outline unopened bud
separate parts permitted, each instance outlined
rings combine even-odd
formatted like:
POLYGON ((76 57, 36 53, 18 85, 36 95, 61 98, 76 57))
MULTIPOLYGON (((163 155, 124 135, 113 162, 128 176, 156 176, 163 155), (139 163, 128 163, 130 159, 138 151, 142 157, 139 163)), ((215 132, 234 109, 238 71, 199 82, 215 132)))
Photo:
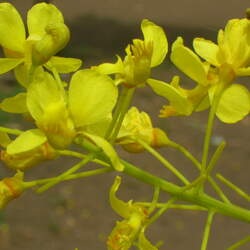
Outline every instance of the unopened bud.
POLYGON ((32 50, 32 63, 35 65, 40 65, 45 63, 54 55, 64 48, 68 42, 70 37, 70 33, 68 28, 65 24, 61 23, 56 23, 58 24, 50 24, 45 28, 46 34, 39 40, 34 43, 32 50))
POLYGON ((4 208, 10 201, 20 196, 23 191, 24 191, 23 178, 23 173, 19 172, 13 177, 8 178, 4 178, 1 182, 0 180, 0 209, 4 208))
POLYGON ((6 166, 12 169, 17 170, 21 170, 23 171, 35 166, 44 161, 53 159, 57 157, 57 154, 55 150, 46 142, 39 147, 33 150, 26 152, 12 155, 7 153, 7 151, 3 150, 0 153, 0 157, 1 161, 3 161, 6 166))
POLYGON ((152 147, 157 148, 167 146, 169 145, 170 141, 165 132, 162 130, 158 128, 154 128, 152 132, 153 134, 153 138, 151 144, 152 147))

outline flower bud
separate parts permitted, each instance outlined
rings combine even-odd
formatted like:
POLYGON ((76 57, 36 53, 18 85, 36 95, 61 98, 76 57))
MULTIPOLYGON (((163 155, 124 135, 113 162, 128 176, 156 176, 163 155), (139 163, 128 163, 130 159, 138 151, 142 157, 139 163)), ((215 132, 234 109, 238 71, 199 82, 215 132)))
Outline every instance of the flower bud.
POLYGON ((132 107, 127 113, 125 117, 120 131, 117 138, 116 143, 121 144, 124 150, 131 153, 139 153, 144 151, 144 147, 138 142, 135 140, 141 140, 153 147, 156 148, 165 146, 169 144, 169 140, 165 132, 158 128, 153 128, 151 120, 148 114, 144 112, 140 112, 136 107, 132 107))
POLYGON ((39 40, 35 42, 34 43, 32 49, 32 63, 35 65, 40 65, 45 63, 54 55, 64 48, 68 42, 70 37, 70 33, 68 28, 65 24, 61 23, 56 23, 58 24, 49 24, 45 29, 45 35, 39 40))
POLYGON ((4 208, 10 201, 20 196, 23 191, 24 191, 23 180, 23 173, 19 172, 13 177, 8 178, 4 178, 1 182, 0 180, 0 209, 4 208))
POLYGON ((55 150, 46 142, 39 147, 34 149, 27 152, 11 155, 13 154, 8 154, 6 150, 2 150, 0 153, 0 158, 4 163, 6 166, 12 169, 17 170, 26 170, 37 165, 42 162, 46 160, 50 160, 56 158, 57 154, 55 150))
POLYGON ((153 138, 151 144, 152 147, 157 148, 167 146, 170 144, 170 140, 169 139, 164 131, 158 128, 153 128, 152 135, 153 133, 153 138))

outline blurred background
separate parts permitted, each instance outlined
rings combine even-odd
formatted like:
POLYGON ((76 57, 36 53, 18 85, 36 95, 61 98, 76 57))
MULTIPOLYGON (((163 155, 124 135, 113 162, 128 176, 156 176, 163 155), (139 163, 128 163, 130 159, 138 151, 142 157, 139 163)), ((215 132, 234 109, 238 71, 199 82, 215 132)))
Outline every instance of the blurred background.
MULTIPOLYGON (((71 41, 61 55, 79 58, 83 60, 83 67, 87 67, 104 62, 115 62, 115 54, 124 55, 124 49, 131 39, 141 37, 140 23, 143 18, 147 18, 164 27, 170 44, 180 35, 183 36, 186 44, 190 46, 194 37, 202 37, 216 41, 217 30, 224 27, 228 19, 244 17, 246 8, 250 6, 249 0, 177 0, 173 1, 167 0, 152 1, 148 0, 108 0, 104 1, 76 0, 56 0, 52 2, 63 12, 66 24, 71 28, 71 41)), ((31 191, 27 192, 18 199, 10 203, 6 210, 0 213, 0 249, 7 250, 72 250, 76 247, 80 250, 99 250, 106 249, 105 242, 116 221, 120 219, 111 209, 108 200, 108 192, 115 176, 113 173, 87 178, 62 183, 42 194, 38 195, 31 191)), ((212 151, 223 140, 227 141, 227 146, 218 164, 216 170, 250 194, 249 178, 250 174, 250 135, 249 130, 250 118, 248 117, 234 125, 223 124, 216 119, 212 141, 212 151)), ((165 244, 159 249, 190 250, 198 250, 200 247, 206 216, 205 212, 170 210, 147 230, 147 235, 153 243, 163 240, 165 244)), ((149 88, 140 88, 132 104, 150 113, 156 127, 160 127, 166 131, 171 139, 185 146, 196 156, 200 159, 206 121, 207 112, 197 113, 190 118, 180 117, 159 120, 158 115, 161 106, 165 104, 164 100, 153 95, 149 88)), ((223 250, 249 234, 250 226, 226 217, 216 215, 213 224, 208 246, 208 250, 223 250)), ((150 201, 153 193, 152 188, 125 175, 118 194, 123 200, 150 201)), ((127 161, 132 161, 141 168, 179 184, 178 180, 147 153, 135 155, 128 154, 120 150, 121 154, 127 161)), ((78 161, 69 157, 43 164, 27 172, 27 179, 42 178, 56 176, 78 161)), ((192 181, 198 173, 191 163, 175 150, 166 148, 160 152, 192 181)), ((164 63, 152 72, 153 77, 169 82, 174 74, 181 75, 183 85, 191 87, 191 82, 178 72, 167 58, 164 63)), ((0 95, 1 99, 12 95, 20 90, 11 74, 1 75, 0 95)), ((20 118, 0 112, 0 120, 2 125, 17 128, 24 128, 28 125, 20 122, 20 118)), ((11 1, 26 19, 26 11, 37 1, 19 0, 11 1)), ((247 203, 222 184, 219 184, 234 203, 250 208, 247 203)), ((1 166, 0 171, 0 177, 14 174, 1 166)), ((161 201, 165 202, 169 198, 167 194, 161 194, 161 201)), ((242 246, 239 250, 250 250, 250 244, 242 246)), ((249 84, 249 78, 241 79, 242 84, 249 84)), ((208 193, 214 195, 213 191, 208 188, 208 193)))

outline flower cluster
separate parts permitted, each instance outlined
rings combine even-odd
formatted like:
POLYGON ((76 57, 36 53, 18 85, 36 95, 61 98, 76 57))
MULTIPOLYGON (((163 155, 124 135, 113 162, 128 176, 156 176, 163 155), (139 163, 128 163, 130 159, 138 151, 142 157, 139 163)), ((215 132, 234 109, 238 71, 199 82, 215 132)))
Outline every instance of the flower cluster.
MULTIPOLYGON (((147 113, 130 106, 133 93, 142 87, 147 88, 167 100, 168 104, 162 107, 159 117, 188 116, 195 112, 211 109, 211 122, 215 114, 223 123, 237 123, 250 113, 250 95, 247 87, 237 83, 237 78, 250 75, 250 27, 249 10, 247 18, 229 20, 224 29, 218 32, 217 44, 203 38, 194 38, 192 50, 185 45, 182 37, 178 37, 171 47, 170 58, 173 64, 195 82, 196 86, 191 89, 184 88, 180 82, 180 76, 174 76, 169 83, 151 77, 152 69, 163 62, 168 52, 168 40, 163 28, 149 20, 145 19, 141 22, 142 39, 136 38, 125 49, 125 58, 118 56, 116 63, 105 63, 87 68, 81 68, 82 63, 80 59, 55 56, 69 43, 70 32, 60 11, 52 4, 43 3, 35 4, 27 13, 27 27, 28 33, 20 15, 11 3, 0 3, 0 45, 3 51, 4 58, 0 58, 0 75, 13 70, 17 82, 21 85, 22 91, 14 96, 2 99, 0 103, 0 111, 21 115, 29 120, 31 129, 24 131, 0 127, 0 161, 15 172, 14 177, 3 178, 0 182, 0 210, 13 199, 21 195, 24 190, 30 187, 44 185, 40 191, 48 188, 64 180, 78 178, 111 171, 124 171, 126 163, 117 155, 116 146, 121 145, 123 149, 131 153, 139 153, 147 150, 186 184, 192 186, 186 178, 155 150, 160 147, 170 146, 179 149, 201 169, 201 178, 208 174, 224 145, 220 147, 208 168, 206 164, 212 124, 209 124, 204 146, 202 165, 187 151, 169 139, 165 131, 153 125, 150 117, 147 113), (28 182, 24 181, 24 172, 46 160, 53 160, 64 154, 82 158, 79 163, 57 177, 28 182), (94 161, 106 168, 78 173, 74 173, 90 161, 94 161), (69 150, 73 144, 85 150, 86 154, 69 150), (60 74, 70 74, 68 82, 63 81, 60 74)), ((107 241, 107 247, 111 250, 127 250, 134 244, 140 249, 157 250, 146 238, 145 233, 151 209, 130 201, 126 203, 116 197, 116 192, 120 186, 121 178, 117 177, 110 191, 110 206, 124 219, 116 224, 107 241)), ((182 188, 178 200, 184 191, 182 188)), ((175 193, 178 187, 174 185, 175 193)))

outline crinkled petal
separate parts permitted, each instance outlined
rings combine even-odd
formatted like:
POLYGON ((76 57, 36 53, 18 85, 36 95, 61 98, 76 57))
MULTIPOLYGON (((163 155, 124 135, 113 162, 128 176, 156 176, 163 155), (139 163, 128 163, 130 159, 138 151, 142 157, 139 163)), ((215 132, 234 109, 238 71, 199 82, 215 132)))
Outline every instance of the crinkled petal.
POLYGON ((81 66, 82 65, 82 61, 80 59, 72 58, 68 58, 62 57, 54 56, 45 64, 46 68, 52 71, 53 67, 54 68, 59 72, 57 73, 65 73, 63 74, 74 72, 78 70, 81 66))
POLYGON ((17 58, 0 58, 0 74, 4 74, 4 73, 8 72, 16 67, 23 62, 23 59, 21 58, 15 59, 17 58))
POLYGON ((115 170, 119 171, 123 171, 124 167, 121 163, 119 157, 114 149, 110 143, 103 138, 96 135, 91 134, 84 132, 83 133, 85 137, 86 137, 92 141, 99 147, 101 148, 106 155, 110 160, 115 170))
POLYGON ((115 180, 110 190, 109 195, 110 204, 113 210, 122 217, 126 219, 128 219, 129 218, 131 214, 131 210, 132 206, 128 203, 123 201, 116 196, 116 192, 117 192, 121 183, 121 176, 116 176, 115 180))
POLYGON ((20 15, 13 5, 9 3, 0 3, 0 44, 5 48, 7 48, 11 50, 19 52, 23 52, 23 44, 25 40, 26 36, 25 29, 23 22, 20 15))
POLYGON ((0 107, 2 111, 13 113, 27 113, 28 111, 26 103, 26 93, 18 93, 18 94, 12 97, 6 98, 0 103, 0 107))
POLYGON ((174 43, 172 48, 171 59, 174 64, 183 72, 188 76, 195 81, 200 84, 205 85, 207 84, 206 70, 203 64, 197 55, 191 50, 183 45, 183 43, 182 38, 179 37, 174 43))
POLYGON ((151 67, 154 67, 162 63, 165 58, 168 51, 168 43, 166 35, 164 31, 161 27, 146 19, 144 19, 141 24, 141 27, 143 34, 145 42, 152 42, 153 44, 153 50, 151 63, 151 67))
POLYGON ((37 129, 32 129, 24 132, 20 135, 13 141, 7 146, 7 153, 11 155, 13 155, 27 152, 37 148, 47 141, 47 139, 43 132, 41 130, 37 129))
POLYGON ((110 114, 116 102, 118 93, 117 88, 111 78, 105 75, 103 75, 93 70, 85 69, 87 70, 81 70, 75 73, 72 78, 70 83, 69 92, 69 108, 76 126, 79 127, 88 125, 96 123, 103 120, 109 114, 110 114))
POLYGON ((48 24, 64 23, 64 19, 63 16, 59 10, 52 4, 42 3, 41 3, 34 5, 28 12, 27 19, 27 23, 30 36, 31 35, 35 34, 41 37, 45 34, 45 29, 48 24))
POLYGON ((155 93, 165 98, 169 101, 172 106, 174 106, 177 111, 181 114, 190 115, 192 111, 192 106, 188 101, 186 97, 182 94, 176 88, 169 84, 162 81, 157 80, 153 79, 148 79, 147 83, 148 83, 155 93))
POLYGON ((216 112, 217 117, 222 121, 226 123, 235 123, 241 120, 247 115, 249 114, 250 110, 250 96, 249 92, 247 88, 239 84, 233 84, 227 88, 223 93, 216 112))
POLYGON ((219 49, 218 45, 217 45, 211 41, 203 39, 204 38, 195 38, 193 42, 193 46, 196 53, 201 57, 211 64, 215 66, 219 66, 221 64, 219 56, 219 49))
POLYGON ((98 71, 99 73, 107 75, 119 73, 123 73, 124 69, 123 63, 120 57, 119 56, 117 62, 113 64, 114 63, 104 63, 97 66, 93 66, 91 69, 98 71))

